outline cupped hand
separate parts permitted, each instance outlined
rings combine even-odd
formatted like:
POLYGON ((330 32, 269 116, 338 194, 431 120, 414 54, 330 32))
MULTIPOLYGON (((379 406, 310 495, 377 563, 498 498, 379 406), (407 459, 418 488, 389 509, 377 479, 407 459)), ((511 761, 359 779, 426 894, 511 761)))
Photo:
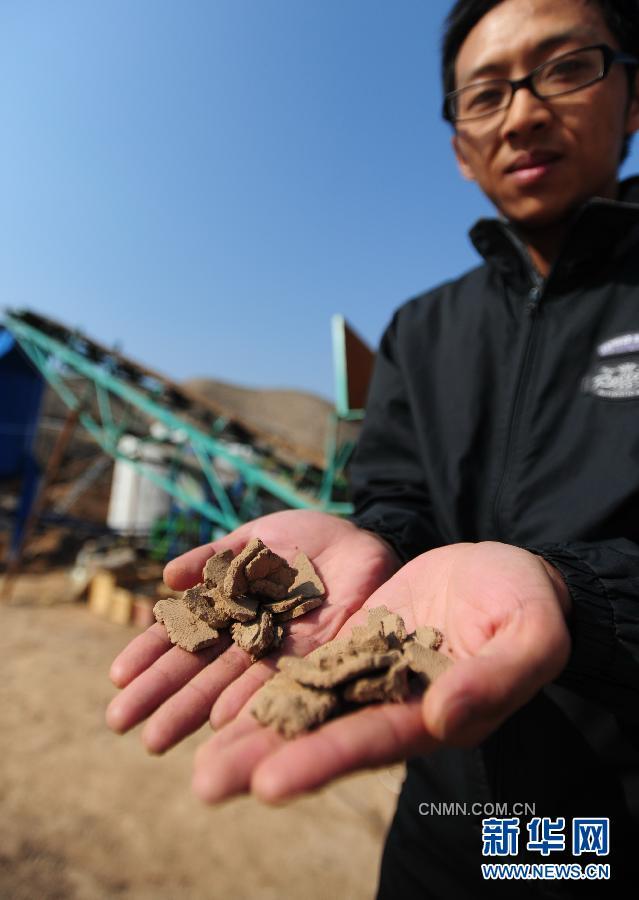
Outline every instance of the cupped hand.
MULTIPOLYGON (((107 711, 107 724, 120 734, 148 718, 141 738, 150 752, 163 752, 200 727, 210 717, 216 727, 233 718, 248 699, 275 672, 276 655, 252 664, 249 655, 224 636, 214 647, 193 654, 170 644, 163 624, 157 623, 134 639, 114 660, 110 672, 113 683, 123 690, 111 702, 107 711)), ((399 566, 398 558, 383 541, 349 522, 324 513, 306 510, 289 510, 269 515, 246 524, 219 541, 196 548, 169 563, 164 572, 165 583, 176 591, 182 591, 201 581, 204 563, 214 553, 229 549, 237 554, 252 538, 259 537, 273 550, 292 561, 297 549, 303 550, 313 561, 327 589, 327 597, 322 606, 290 623, 281 650, 282 654, 303 655, 334 637, 346 621, 399 566)))
POLYGON ((442 651, 455 661, 422 696, 404 703, 371 705, 323 724, 316 730, 287 741, 271 727, 260 726, 251 714, 249 700, 234 721, 224 727, 197 751, 193 784, 196 794, 206 802, 217 802, 250 790, 265 802, 277 802, 320 787, 332 779, 358 769, 379 766, 429 752, 445 744, 472 746, 484 739, 510 715, 558 675, 567 662, 571 643, 565 619, 569 611, 569 597, 560 575, 537 555, 505 544, 488 542, 476 544, 457 544, 433 550, 411 561, 375 592, 358 612, 345 623, 338 636, 346 636, 354 626, 366 620, 366 610, 384 604, 403 618, 409 633, 418 625, 434 625, 445 634, 442 651))

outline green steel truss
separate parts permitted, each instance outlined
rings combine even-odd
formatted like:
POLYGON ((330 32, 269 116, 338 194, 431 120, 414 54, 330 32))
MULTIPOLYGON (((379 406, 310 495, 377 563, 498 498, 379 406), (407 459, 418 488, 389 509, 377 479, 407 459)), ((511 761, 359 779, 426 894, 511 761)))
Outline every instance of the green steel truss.
POLYGON ((352 443, 338 445, 337 438, 340 416, 335 412, 331 417, 325 467, 323 472, 303 461, 296 465, 284 464, 277 455, 258 445, 249 460, 236 452, 237 444, 243 441, 251 447, 251 438, 222 416, 200 411, 195 417, 180 407, 189 406, 179 388, 164 378, 130 363, 116 351, 109 352, 83 335, 31 313, 9 311, 3 322, 29 358, 70 409, 80 409, 79 421, 104 451, 116 459, 121 459, 173 496, 183 506, 204 516, 220 531, 229 531, 256 515, 279 508, 308 508, 343 515, 351 513, 351 505, 335 495, 345 496, 344 470, 352 450, 352 443), (161 423, 171 434, 180 433, 180 442, 161 441, 170 462, 168 475, 159 471, 157 467, 122 451, 120 440, 124 434, 134 434, 139 440, 158 443, 149 430, 152 423, 161 423), (210 499, 194 496, 183 488, 176 473, 185 470, 206 481, 210 491, 210 499), (221 462, 235 471, 238 477, 233 492, 215 469, 221 462))

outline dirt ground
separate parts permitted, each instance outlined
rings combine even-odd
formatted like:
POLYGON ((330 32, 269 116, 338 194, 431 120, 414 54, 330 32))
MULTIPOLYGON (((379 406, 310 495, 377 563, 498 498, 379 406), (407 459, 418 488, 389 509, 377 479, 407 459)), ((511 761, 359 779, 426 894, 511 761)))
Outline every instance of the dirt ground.
POLYGON ((353 776, 282 808, 268 808, 247 797, 213 808, 204 807, 190 792, 192 755, 208 731, 195 735, 161 758, 147 756, 136 732, 117 738, 104 725, 104 710, 114 691, 106 675, 111 659, 137 631, 95 618, 83 604, 56 604, 33 576, 17 590, 10 606, 1 606, 0 651, 4 673, 0 683, 0 898, 15 900, 90 900, 114 896, 154 900, 226 898, 253 900, 343 898, 363 900, 374 895, 382 843, 394 808, 401 771, 396 769, 353 776))

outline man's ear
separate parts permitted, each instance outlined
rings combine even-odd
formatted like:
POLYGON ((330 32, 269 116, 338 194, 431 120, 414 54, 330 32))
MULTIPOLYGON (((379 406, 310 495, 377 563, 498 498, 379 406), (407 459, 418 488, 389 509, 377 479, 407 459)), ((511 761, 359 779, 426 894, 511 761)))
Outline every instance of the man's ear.
POLYGON ((452 148, 453 148, 459 169, 463 177, 468 180, 473 181, 475 180, 475 176, 464 155, 459 137, 456 132, 451 139, 452 148))

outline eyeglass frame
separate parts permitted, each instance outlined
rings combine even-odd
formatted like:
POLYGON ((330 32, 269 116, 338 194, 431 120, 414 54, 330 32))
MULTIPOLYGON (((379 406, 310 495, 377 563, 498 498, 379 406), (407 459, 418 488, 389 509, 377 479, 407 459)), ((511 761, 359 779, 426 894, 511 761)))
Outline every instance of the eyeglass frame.
POLYGON ((521 79, 496 78, 472 83, 449 93, 445 95, 442 110, 442 117, 452 125, 458 122, 475 121, 495 114, 499 112, 506 112, 512 103, 516 91, 523 87, 527 87, 536 99, 543 100, 576 92, 605 79, 609 73, 613 64, 617 62, 627 65, 639 67, 639 59, 623 51, 618 51, 605 44, 596 44, 572 50, 548 60, 536 67, 521 79), (539 71, 549 65, 574 54, 583 51, 596 49, 602 51, 603 57, 603 66, 599 75, 591 81, 578 87, 547 96, 540 95, 534 85, 533 80, 539 71), (490 112, 462 119, 455 118, 449 111, 449 105, 452 99, 471 87, 487 84, 496 83, 508 83, 510 87, 510 98, 506 105, 490 112))

